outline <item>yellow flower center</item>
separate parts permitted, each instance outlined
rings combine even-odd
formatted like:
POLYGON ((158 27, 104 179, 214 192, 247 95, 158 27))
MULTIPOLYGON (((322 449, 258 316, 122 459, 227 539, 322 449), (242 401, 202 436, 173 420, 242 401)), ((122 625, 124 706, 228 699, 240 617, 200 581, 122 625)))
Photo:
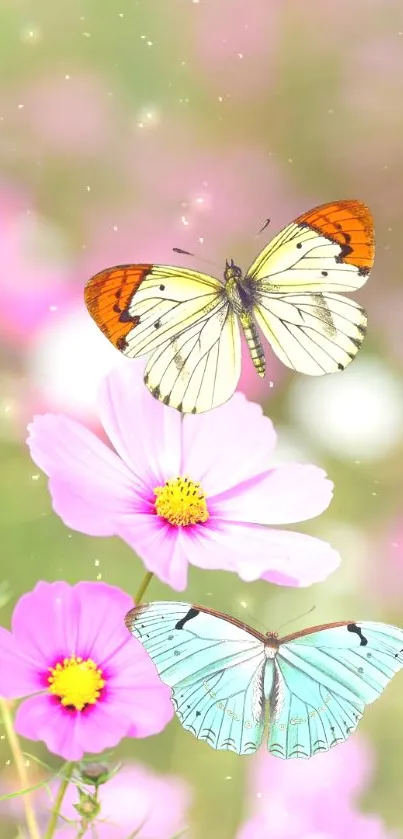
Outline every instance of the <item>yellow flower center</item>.
POLYGON ((177 477, 177 478, 166 481, 163 487, 155 487, 154 492, 157 498, 155 504, 156 511, 158 515, 165 519, 171 524, 177 526, 185 526, 207 521, 209 517, 206 501, 206 497, 199 483, 196 483, 186 477, 185 478, 177 477))
POLYGON ((65 658, 62 663, 57 663, 55 667, 49 669, 51 674, 48 678, 50 692, 60 698, 62 706, 71 706, 80 711, 87 705, 96 703, 105 684, 102 678, 102 671, 91 658, 84 660, 80 657, 65 658))

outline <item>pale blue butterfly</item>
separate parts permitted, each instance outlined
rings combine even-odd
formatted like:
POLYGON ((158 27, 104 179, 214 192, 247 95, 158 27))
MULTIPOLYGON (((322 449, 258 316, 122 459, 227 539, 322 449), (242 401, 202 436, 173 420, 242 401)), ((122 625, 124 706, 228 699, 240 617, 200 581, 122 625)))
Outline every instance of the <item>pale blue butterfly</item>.
POLYGON ((239 754, 252 754, 259 746, 263 736, 267 707, 270 720, 268 740, 268 750, 280 758, 308 758, 346 740, 356 728, 366 705, 376 699, 396 672, 403 668, 403 629, 377 622, 341 622, 309 628, 282 638, 273 633, 262 634, 234 618, 197 605, 170 601, 142 604, 128 613, 125 620, 128 629, 144 646, 155 665, 162 680, 172 688, 172 701, 182 726, 215 749, 233 751, 239 754))

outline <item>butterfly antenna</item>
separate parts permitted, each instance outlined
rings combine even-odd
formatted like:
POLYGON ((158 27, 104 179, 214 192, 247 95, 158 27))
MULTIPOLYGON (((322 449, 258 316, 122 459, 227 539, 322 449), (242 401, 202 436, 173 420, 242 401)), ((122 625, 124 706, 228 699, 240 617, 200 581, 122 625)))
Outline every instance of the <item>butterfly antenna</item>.
POLYGON ((206 258, 188 251, 180 248, 175 247, 171 250, 179 254, 187 255, 196 258, 209 264, 216 268, 221 268, 217 264, 206 258))
POLYGON ((246 610, 243 610, 242 614, 247 616, 251 619, 253 623, 258 625, 263 629, 264 633, 267 631, 267 626, 266 626, 261 622, 250 612, 246 610))
POLYGON ((270 219, 268 217, 265 222, 263 226, 256 235, 255 238, 256 238, 267 228, 270 223, 270 219))
POLYGON ((287 621, 282 624, 277 628, 277 632, 285 626, 289 625, 289 624, 302 618, 305 617, 311 613, 316 609, 316 605, 313 605, 309 610, 287 621))

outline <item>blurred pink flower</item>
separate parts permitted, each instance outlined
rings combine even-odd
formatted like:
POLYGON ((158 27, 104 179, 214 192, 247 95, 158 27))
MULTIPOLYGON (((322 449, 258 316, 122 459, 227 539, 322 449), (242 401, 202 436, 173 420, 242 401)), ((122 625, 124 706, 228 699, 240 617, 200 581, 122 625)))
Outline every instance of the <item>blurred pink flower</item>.
POLYGON ((168 146, 164 135, 155 134, 146 144, 143 135, 138 142, 143 154, 135 155, 129 163, 136 188, 140 185, 143 192, 153 204, 164 207, 166 216, 175 218, 178 231, 173 245, 195 252, 196 260, 191 263, 199 270, 220 275, 223 271, 226 257, 232 257, 245 270, 276 232, 302 212, 317 203, 317 197, 298 196, 293 185, 291 175, 273 155, 259 146, 245 145, 233 146, 219 150, 201 150, 193 137, 190 144, 179 134, 168 146), (197 263, 197 254, 217 262, 217 267, 197 263), (257 235, 267 218, 271 219, 270 224, 261 235, 257 235))
POLYGON ((366 581, 367 596, 377 604, 383 599, 400 604, 403 584, 403 517, 401 516, 391 521, 379 532, 372 534, 371 543, 371 551, 366 569, 366 581))
POLYGON ((144 737, 161 731, 172 717, 170 690, 161 683, 150 660, 140 644, 133 645, 121 618, 132 605, 130 596, 118 588, 101 583, 81 582, 74 586, 61 582, 39 582, 32 591, 22 596, 14 609, 11 633, 0 626, 0 695, 9 698, 29 697, 18 708, 15 719, 16 730, 23 736, 33 740, 43 740, 50 751, 60 755, 67 760, 79 760, 87 752, 96 753, 116 745, 123 737, 144 737))
POLYGON ((33 460, 50 477, 49 486, 54 509, 69 527, 94 536, 120 536, 141 556, 147 568, 178 591, 186 588, 188 563, 201 568, 234 571, 244 580, 263 578, 282 585, 307 585, 327 577, 340 563, 339 555, 325 542, 303 534, 265 527, 309 519, 326 509, 332 497, 332 484, 316 466, 293 463, 272 468, 271 458, 277 438, 271 422, 256 404, 248 402, 242 394, 236 394, 224 405, 203 415, 185 416, 155 400, 143 384, 144 363, 131 361, 112 371, 105 379, 100 389, 99 416, 115 452, 79 423, 61 415, 36 416, 30 425, 28 442, 33 460))
MULTIPOLYGON (((144 766, 129 763, 103 785, 99 787, 99 798, 101 809, 96 825, 96 834, 99 839, 125 839, 135 833, 137 839, 171 839, 187 826, 188 820, 187 812, 191 803, 191 792, 189 786, 179 777, 158 774, 144 766)), ((70 785, 61 812, 64 818, 77 821, 78 815, 73 805, 79 800, 76 789, 70 785)), ((75 839, 78 828, 64 824, 56 834, 57 839, 75 839)), ((190 835, 185 831, 184 839, 190 835)))
MULTIPOLYGON (((19 101, 23 102, 23 108, 19 115, 19 120, 28 132, 32 142, 38 143, 57 154, 92 156, 106 150, 116 122, 116 115, 112 114, 111 95, 101 78, 93 74, 75 71, 73 75, 63 73, 47 75, 25 85, 18 95, 19 101)), ((14 103, 16 95, 14 91, 13 96, 14 103)))
POLYGON ((222 108, 224 114, 228 99, 232 101, 246 100, 249 110, 254 101, 260 101, 265 91, 270 90, 278 76, 276 63, 281 45, 281 22, 283 10, 280 0, 273 0, 269 3, 259 2, 247 4, 242 0, 223 0, 218 4, 212 0, 204 0, 199 4, 187 4, 188 13, 185 19, 190 31, 190 45, 192 53, 192 63, 196 59, 199 66, 199 84, 210 86, 214 92, 217 103, 224 101, 222 108))
POLYGON ((336 819, 332 819, 324 826, 317 825, 316 819, 307 819, 299 812, 278 809, 275 806, 275 811, 269 820, 261 816, 255 817, 246 822, 237 834, 237 839, 398 839, 395 833, 388 832, 380 816, 370 816, 359 813, 352 809, 338 812, 336 819))
POLYGON ((309 839, 325 836, 329 839, 387 839, 390 834, 386 832, 379 816, 361 815, 355 808, 357 798, 371 779, 373 771, 373 756, 367 743, 357 736, 327 753, 306 761, 281 761, 262 751, 255 758, 249 778, 249 798, 252 817, 240 830, 237 839, 309 839))
POLYGON ((69 283, 71 279, 71 262, 67 254, 66 243, 62 234, 51 221, 38 215, 32 207, 30 197, 17 188, 5 185, 0 187, 0 326, 3 338, 25 349, 22 339, 40 327, 46 318, 51 316, 70 296, 69 283))

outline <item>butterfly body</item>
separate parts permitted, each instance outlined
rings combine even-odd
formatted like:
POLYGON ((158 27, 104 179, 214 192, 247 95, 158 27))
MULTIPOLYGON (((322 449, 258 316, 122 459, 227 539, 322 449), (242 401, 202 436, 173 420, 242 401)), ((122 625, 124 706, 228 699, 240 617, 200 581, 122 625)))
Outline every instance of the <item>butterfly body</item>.
POLYGON ((224 275, 225 284, 224 288, 227 296, 228 304, 238 319, 243 331, 253 364, 258 374, 263 377, 265 374, 266 367, 265 356, 258 332, 258 328, 253 315, 256 297, 256 292, 253 285, 248 279, 248 277, 243 278, 242 271, 232 260, 227 260, 224 275))
POLYGON ((156 666, 162 680, 171 687, 175 711, 183 727, 215 749, 231 750, 239 754, 251 754, 260 746, 268 716, 268 750, 280 758, 308 758, 344 741, 354 732, 367 704, 376 699, 396 672, 403 668, 403 629, 376 622, 341 622, 315 627, 281 638, 274 633, 263 634, 227 615, 187 603, 155 602, 132 609, 126 617, 126 624, 131 633, 142 643, 156 666))
POLYGON ((86 285, 85 300, 89 313, 113 345, 130 358, 149 354, 144 379, 153 396, 184 413, 200 413, 224 403, 235 391, 241 371, 241 334, 243 330, 256 372, 264 377, 267 364, 259 333, 264 336, 282 362, 291 369, 310 375, 321 375, 342 370, 355 358, 366 333, 367 314, 357 303, 339 293, 359 289, 366 280, 374 260, 374 237, 370 210, 358 201, 348 200, 327 204, 305 213, 281 231, 263 250, 244 274, 234 260, 227 260, 222 281, 199 272, 173 266, 146 264, 116 266, 96 274, 86 285))

